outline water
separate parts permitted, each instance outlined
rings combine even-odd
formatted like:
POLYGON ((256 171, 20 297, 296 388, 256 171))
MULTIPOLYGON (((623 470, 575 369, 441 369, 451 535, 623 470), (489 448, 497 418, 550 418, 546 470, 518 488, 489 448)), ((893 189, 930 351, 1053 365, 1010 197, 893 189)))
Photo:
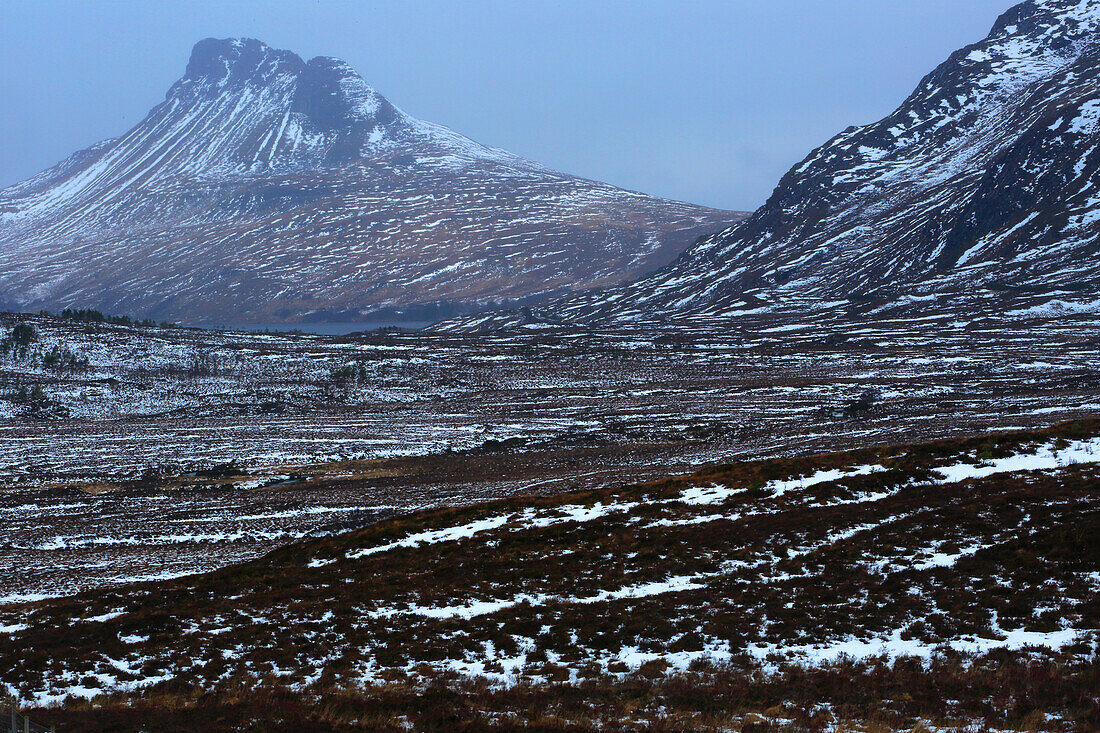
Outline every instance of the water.
POLYGON ((417 330, 431 325, 434 321, 367 321, 363 322, 327 322, 305 323, 265 323, 229 324, 219 327, 233 330, 254 332, 273 331, 280 331, 284 332, 293 331, 325 335, 344 335, 355 332, 376 330, 380 328, 396 327, 407 330, 417 330))

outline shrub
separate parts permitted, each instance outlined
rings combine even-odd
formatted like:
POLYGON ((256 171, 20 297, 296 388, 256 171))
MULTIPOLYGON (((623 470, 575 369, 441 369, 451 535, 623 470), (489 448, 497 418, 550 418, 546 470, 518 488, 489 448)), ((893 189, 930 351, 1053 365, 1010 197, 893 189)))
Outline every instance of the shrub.
POLYGON ((329 380, 337 384, 345 384, 354 381, 365 379, 368 373, 366 366, 361 362, 355 362, 357 363, 334 367, 330 371, 329 380))
POLYGON ((37 340, 37 332, 33 325, 21 322, 15 325, 11 333, 8 338, 12 343, 18 346, 25 346, 37 340))
POLYGON ((50 351, 42 355, 42 364, 44 368, 56 369, 57 371, 66 370, 71 372, 80 371, 87 369, 89 365, 89 360, 86 356, 82 358, 67 348, 62 348, 56 345, 50 351))
MULTIPOLYGON (((61 319, 81 322, 102 323, 125 326, 155 327, 159 324, 154 319, 133 319, 128 316, 122 316, 106 315, 100 311, 93 309, 76 309, 66 308, 58 315, 61 319)), ((172 328, 176 325, 163 320, 159 325, 163 328, 172 328)), ((49 315, 48 312, 43 311, 43 315, 49 315)))
POLYGON ((217 356, 212 352, 197 352, 192 355, 191 362, 187 371, 188 375, 192 377, 204 377, 215 376, 218 374, 220 365, 217 356))

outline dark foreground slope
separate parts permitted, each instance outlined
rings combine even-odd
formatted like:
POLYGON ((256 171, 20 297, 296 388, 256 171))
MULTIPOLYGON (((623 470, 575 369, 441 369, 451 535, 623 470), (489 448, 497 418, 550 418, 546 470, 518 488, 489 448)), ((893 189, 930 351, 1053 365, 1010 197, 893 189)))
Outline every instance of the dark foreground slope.
MULTIPOLYGON (((594 322, 735 316, 764 307, 811 307, 826 303, 979 294, 988 299, 1021 292, 1038 292, 1094 301, 1100 284, 1100 0, 1028 0, 1001 15, 986 39, 958 50, 920 82, 916 90, 889 116, 872 124, 849 128, 812 152, 781 179, 769 200, 746 221, 702 240, 666 269, 622 288, 566 300, 526 316, 527 320, 594 322)), ((496 326, 523 319, 518 314, 481 323, 496 326)))
POLYGON ((1100 422, 1079 422, 1044 431, 721 466, 657 483, 432 511, 380 522, 360 531, 285 547, 259 560, 200 576, 0 609, 2 682, 40 703, 112 693, 113 697, 36 711, 37 718, 85 730, 184 730, 201 722, 262 730, 295 720, 325 730, 506 728, 525 723, 556 729, 626 728, 760 730, 819 730, 842 721, 873 721, 879 731, 968 724, 1017 729, 1084 730, 1100 726, 1097 655, 1100 616, 1100 422))
POLYGON ((364 313, 399 313, 415 318, 621 282, 668 263, 700 235, 737 220, 741 215, 659 199, 559 173, 401 112, 339 59, 320 57, 307 61, 254 40, 205 40, 196 44, 186 71, 142 122, 120 137, 99 143, 25 182, 0 191, 0 306, 26 311, 70 306, 197 322, 230 323, 306 320, 365 320, 364 313))

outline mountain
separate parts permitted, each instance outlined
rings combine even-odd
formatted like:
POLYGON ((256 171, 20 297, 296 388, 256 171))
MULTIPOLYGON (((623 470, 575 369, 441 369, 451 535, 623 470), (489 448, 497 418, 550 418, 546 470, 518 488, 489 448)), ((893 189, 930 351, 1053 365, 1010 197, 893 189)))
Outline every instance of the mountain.
POLYGON ((740 218, 738 214, 663 200, 574 177, 472 141, 444 127, 413 118, 392 105, 341 60, 321 57, 308 61, 255 40, 206 40, 195 45, 185 73, 147 117, 125 135, 93 146, 26 181, 0 191, 0 305, 23 310, 72 306, 195 322, 291 321, 305 319, 358 319, 377 313, 431 314, 614 284, 665 265, 700 235, 740 218))
POLYGON ((815 150, 783 177, 767 202, 747 220, 701 240, 668 267, 624 287, 558 302, 535 312, 534 319, 601 322, 734 316, 746 310, 817 307, 835 301, 893 302, 956 295, 973 299, 997 294, 1096 290, 1100 277, 1100 0, 1034 0, 1017 5, 999 18, 986 39, 957 51, 925 78, 895 112, 874 124, 849 128, 815 150))

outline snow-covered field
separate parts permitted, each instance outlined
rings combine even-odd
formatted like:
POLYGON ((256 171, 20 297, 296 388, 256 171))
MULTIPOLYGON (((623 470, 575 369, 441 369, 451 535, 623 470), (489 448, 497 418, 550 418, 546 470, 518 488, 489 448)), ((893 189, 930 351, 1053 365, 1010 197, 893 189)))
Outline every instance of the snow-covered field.
POLYGON ((655 478, 721 460, 794 454, 1042 425, 1095 413, 1100 350, 1091 313, 1024 320, 890 317, 851 318, 825 313, 794 320, 763 314, 723 327, 655 331, 523 333, 482 336, 395 334, 346 338, 138 328, 14 316, 0 318, 0 340, 8 336, 16 322, 31 323, 38 333, 26 356, 0 356, 0 566, 7 600, 62 594, 142 578, 204 571, 259 555, 276 546, 423 507, 533 492, 549 492, 655 478), (87 359, 89 367, 71 372, 42 366, 41 357, 57 347, 87 359), (39 400, 18 397, 39 386, 39 400))
POLYGON ((904 658, 927 661, 949 654, 985 655, 998 650, 1088 657, 1100 637, 1092 605, 1100 585, 1091 539, 1100 510, 1100 423, 1091 421, 1055 430, 714 467, 683 478, 642 485, 429 511, 288 547, 253 563, 206 576, 89 594, 76 605, 68 599, 0 611, 0 626, 34 653, 10 679, 40 703, 130 689, 166 679, 207 687, 225 678, 268 678, 302 688, 324 677, 355 685, 428 680, 455 674, 503 686, 628 675, 654 669, 664 675, 732 666, 777 674, 787 665, 904 658), (72 619, 57 641, 35 642, 35 634, 58 623, 57 618, 72 619), (150 603, 165 611, 149 616, 150 603))
POLYGON ((29 486, 52 482, 99 482, 139 477, 151 471, 188 472, 234 461, 249 470, 325 461, 433 454, 517 438, 528 443, 565 439, 630 441, 677 440, 704 444, 711 455, 767 455, 785 450, 928 437, 997 427, 1034 425, 1096 410, 1096 314, 1074 313, 1025 320, 933 314, 926 320, 907 315, 854 316, 833 311, 817 314, 748 316, 715 326, 680 327, 671 331, 516 333, 494 336, 397 334, 360 337, 293 336, 172 329, 143 329, 75 323, 32 317, 0 316, 0 340, 20 321, 34 324, 39 334, 27 357, 0 356, 0 485, 29 486), (88 368, 73 372, 41 366, 41 357, 56 347, 88 359, 88 368), (38 386, 40 399, 17 396, 38 386))
POLYGON ((228 681, 269 679, 298 689, 480 679, 507 691, 557 681, 611 680, 708 674, 782 675, 789 665, 872 664, 905 656, 931 666, 960 653, 993 665, 997 654, 1076 666, 1097 641, 1093 605, 1100 573, 1088 541, 1095 533, 1100 427, 1094 420, 1100 363, 1094 313, 967 318, 948 313, 854 315, 835 309, 797 318, 763 313, 714 327, 596 332, 534 329, 491 335, 379 334, 345 337, 255 334, 85 324, 42 317, 2 317, 0 342, 22 321, 36 328, 26 351, 11 349, 2 357, 0 535, 0 656, 14 670, 2 680, 38 704, 167 682, 205 690, 228 681), (1053 431, 964 440, 994 430, 1031 430, 1066 420, 1080 421, 1053 431), (78 369, 42 364, 50 353, 71 353, 78 369), (950 442, 906 448, 869 448, 938 439, 950 442))

